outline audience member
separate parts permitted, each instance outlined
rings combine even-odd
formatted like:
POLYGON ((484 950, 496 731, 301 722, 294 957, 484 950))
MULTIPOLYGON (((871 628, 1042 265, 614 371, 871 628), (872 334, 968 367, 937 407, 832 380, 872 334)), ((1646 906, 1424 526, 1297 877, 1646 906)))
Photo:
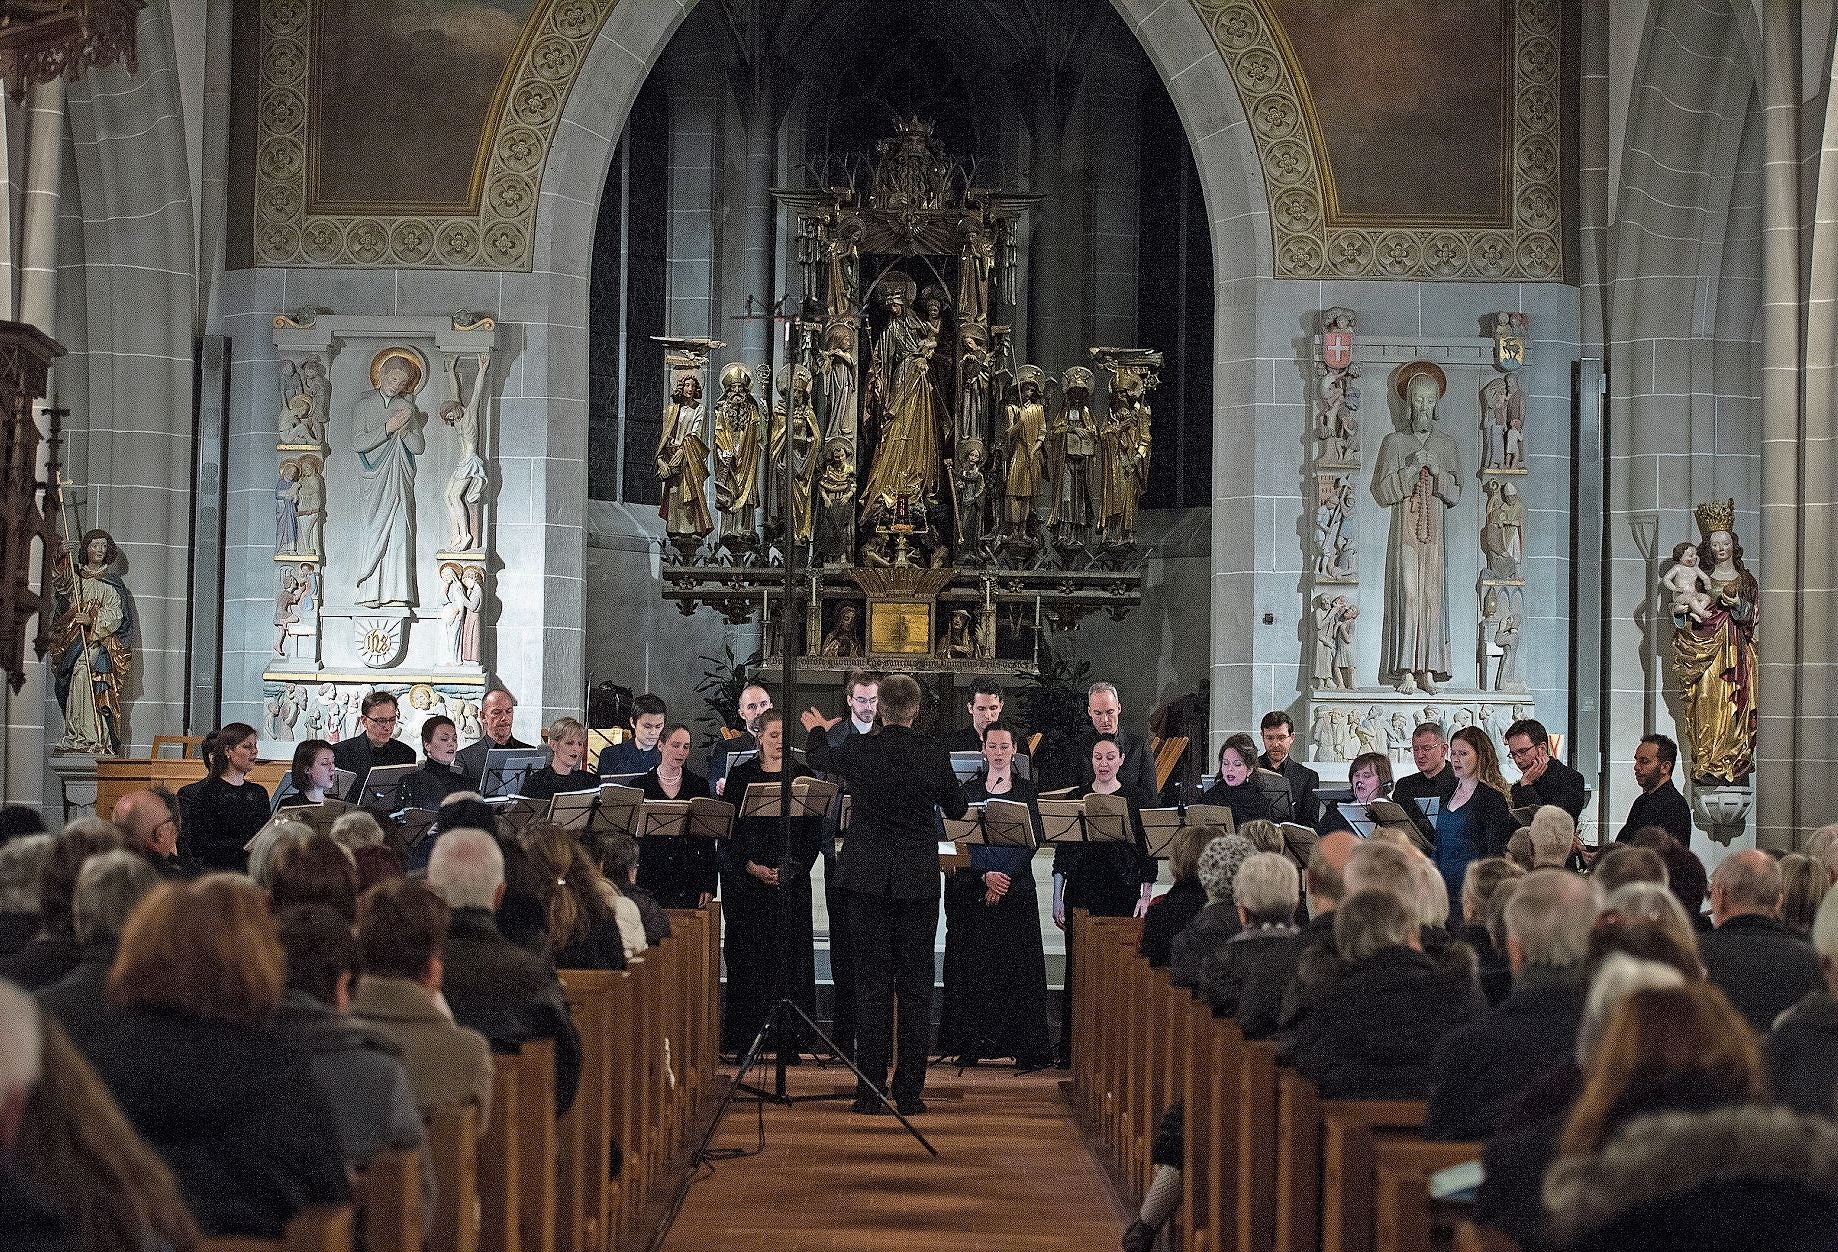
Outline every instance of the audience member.
POLYGON ((428 868, 427 884, 444 899, 451 911, 443 965, 442 991, 456 1021, 482 1033, 497 1051, 515 1051, 523 1042, 546 1038, 555 1041, 557 1112, 565 1112, 574 1100, 580 1073, 580 1042, 558 981, 546 961, 507 939, 500 931, 494 915, 505 894, 505 860, 499 842, 483 831, 462 829, 445 832, 437 841, 428 868))
POLYGON ((1671 966, 1689 981, 1705 978, 1704 966, 1698 951, 1697 932, 1690 926, 1670 893, 1649 883, 1626 884, 1610 895, 1591 935, 1589 961, 1592 971, 1614 952, 1671 966))
POLYGON ((353 850, 351 854, 355 870, 359 894, 380 882, 404 876, 406 872, 406 864, 403 855, 391 847, 380 845, 368 845, 353 850))
POLYGON ((245 848, 270 817, 270 797, 264 788, 247 777, 258 760, 256 729, 248 724, 235 721, 206 736, 202 745, 207 777, 178 789, 182 856, 210 870, 242 871, 247 864, 245 848))
POLYGON ((338 844, 354 853, 365 847, 382 846, 388 843, 388 837, 376 815, 364 809, 354 809, 339 815, 332 823, 329 833, 338 844))
POLYGON ((1804 938, 1810 937, 1814 920, 1821 904, 1831 885, 1830 877, 1821 861, 1799 853, 1789 853, 1779 861, 1783 887, 1781 921, 1790 931, 1804 938))
POLYGON ((387 1032, 399 1046, 416 1106, 425 1116, 440 1108, 470 1104, 476 1109, 480 1135, 487 1129, 494 1071, 488 1042, 479 1032, 454 1021, 440 999, 449 911, 443 900, 423 883, 399 879, 373 886, 359 900, 356 935, 361 976, 350 1006, 354 1018, 387 1032))
POLYGON ((1711 912, 1715 929, 1703 937, 1699 948, 1710 980, 1718 986, 1759 1035, 1767 1033, 1779 1014, 1824 983, 1819 960, 1805 940, 1793 934, 1779 919, 1783 895, 1780 867, 1766 852, 1752 849, 1726 856, 1711 878, 1711 912))
POLYGON ((1776 1020, 1764 1043, 1778 1101, 1798 1112, 1830 1117, 1838 1113, 1838 893, 1828 893, 1819 906, 1810 937, 1822 971, 1822 984, 1812 990, 1776 1020))
POLYGON ((1217 827, 1199 857, 1196 873, 1208 902, 1175 937, 1171 946, 1169 970, 1172 985, 1192 989, 1200 987, 1205 956, 1229 940, 1241 928, 1231 889, 1237 872, 1255 852, 1251 844, 1237 834, 1216 833, 1217 827))
POLYGON ((0 847, 0 964, 29 944, 39 931, 41 924, 41 875, 54 846, 54 839, 48 834, 27 834, 15 838, 0 847))
POLYGON ((553 969, 553 954, 548 929, 545 889, 541 874, 519 840, 512 836, 501 835, 494 837, 503 862, 504 891, 496 911, 496 924, 501 936, 538 957, 548 966, 553 969))
POLYGON ((1164 968, 1170 964, 1174 939, 1210 901, 1198 875, 1199 860, 1209 842, 1223 831, 1213 826, 1186 825, 1177 832, 1170 848, 1169 867, 1173 881, 1169 891, 1152 901, 1144 917, 1140 939, 1140 952, 1151 968, 1164 968))
POLYGON ((1588 788, 1582 774, 1552 756, 1549 735, 1544 725, 1535 719, 1520 719, 1509 726, 1504 737, 1504 744, 1520 775, 1511 788, 1509 799, 1514 808, 1553 806, 1563 811, 1573 824, 1579 819, 1587 800, 1588 788))
POLYGON ((360 723, 364 733, 342 739, 333 749, 336 767, 352 775, 352 780, 343 797, 347 802, 357 802, 370 769, 388 766, 414 765, 415 753, 411 746, 394 738, 400 721, 397 697, 385 691, 375 691, 363 697, 360 707, 360 723))
POLYGON ((105 1000, 108 976, 116 957, 121 936, 134 909, 159 884, 159 876, 145 860, 128 850, 116 849, 87 858, 79 871, 72 906, 74 932, 81 958, 68 975, 36 992, 41 1006, 69 1030, 78 1034, 105 1029, 111 1011, 105 1000))
POLYGON ((1461 896, 1461 925, 1457 931, 1457 937, 1468 944, 1476 953, 1481 988, 1490 1005, 1498 1005, 1511 990, 1512 974, 1504 945, 1494 943, 1487 924, 1489 902, 1502 886, 1523 878, 1526 872, 1503 857, 1490 857, 1471 862, 1464 875, 1461 896))
POLYGON ((336 1120, 305 1056, 267 1028, 284 990, 284 959, 262 893, 241 876, 212 874, 190 882, 162 884, 137 908, 127 925, 109 981, 109 998, 117 1008, 102 1031, 74 1037, 132 1124, 173 1170, 204 1233, 278 1239, 287 1221, 308 1205, 345 1202, 350 1196, 336 1120))
POLYGON ((273 875, 269 890, 272 911, 276 913, 293 906, 317 905, 331 908, 349 923, 354 919, 358 887, 356 870, 351 853, 328 836, 313 832, 304 839, 282 843, 273 859, 273 875))
POLYGON ((628 956, 613 909, 618 893, 602 875, 571 833, 552 822, 532 823, 521 836, 524 846, 541 875, 547 926, 557 968, 624 970, 628 956))
POLYGON ((1405 897, 1388 890, 1355 891, 1335 910, 1334 936, 1342 967, 1339 975, 1317 989, 1320 1007, 1303 1015, 1298 1023, 1290 1058, 1297 1070, 1315 1082, 1323 1099, 1385 1098, 1420 1099, 1427 1093, 1432 1076, 1430 1058, 1439 1040, 1476 1017, 1486 1007, 1476 984, 1472 952, 1463 945, 1451 945, 1438 960, 1422 951, 1418 910, 1405 897))
POLYGON ((1631 804, 1626 822, 1616 837, 1617 842, 1625 840, 1641 827, 1654 826, 1665 831, 1688 849, 1691 838, 1691 809, 1672 780, 1679 748, 1672 739, 1662 734, 1653 734, 1641 738, 1634 754, 1633 775, 1642 792, 1631 804))
MULTIPOLYGON (((655 946, 671 935, 671 925, 668 913, 651 894, 636 883, 640 854, 637 840, 628 835, 616 835, 599 840, 598 863, 603 875, 617 890, 621 898, 631 903, 637 910, 646 947, 655 946)), ((621 935, 630 943, 626 921, 621 917, 621 935)))
POLYGON ((102 1084, 54 1021, 41 1017, 29 997, 12 984, 0 983, 0 1231, 10 1252, 49 1252, 53 1249, 161 1249, 190 1252, 201 1237, 171 1172, 129 1125, 102 1084))
MULTIPOLYGON (((1416 868, 1414 848, 1368 840, 1357 840, 1342 865, 1342 899, 1367 890, 1388 890, 1408 907, 1417 924, 1419 945, 1421 940, 1422 895, 1416 868)), ((1292 983, 1286 988, 1281 1018, 1282 1030, 1293 1033, 1318 1000, 1323 988, 1338 979, 1344 967, 1334 929, 1336 919, 1330 915, 1320 926, 1313 923, 1302 934, 1303 944, 1292 983)))
POLYGON ((164 878, 184 878, 194 875, 197 869, 180 856, 179 806, 176 796, 163 788, 132 790, 115 802, 109 819, 123 832, 129 848, 142 857, 164 878))
POLYGON ((1300 932, 1293 923, 1299 899, 1299 877, 1292 860, 1276 853, 1260 852, 1249 857, 1234 876, 1232 894, 1241 929, 1227 941, 1202 956, 1200 988, 1216 1013, 1235 1015, 1246 1039, 1270 1038, 1278 1028, 1284 992, 1294 970, 1301 948, 1300 932))
POLYGON ((1490 1136, 1526 1087, 1572 1053, 1585 998, 1584 964, 1601 897, 1589 880, 1558 868, 1534 871, 1516 886, 1505 909, 1506 947, 1514 988, 1498 1006, 1441 1039, 1431 1062, 1432 1078, 1424 1129, 1425 1138, 1474 1141, 1490 1136))
POLYGON ((1708 892, 1708 874, 1700 858, 1671 834, 1656 826, 1645 826, 1627 835, 1623 842, 1655 851, 1665 863, 1668 887, 1678 899, 1692 925, 1700 931, 1709 929, 1709 920, 1703 911, 1708 892))
POLYGON ((1532 848, 1533 868, 1564 868, 1579 845, 1574 821, 1566 811, 1555 805, 1547 804, 1538 808, 1530 824, 1532 848))
POLYGON ((1834 882, 1838 882, 1838 822, 1820 828, 1809 837, 1803 851, 1807 855, 1823 864, 1834 882))
POLYGON ((1311 958, 1331 960, 1333 949, 1333 913, 1347 893, 1344 874, 1352 856, 1368 843, 1349 832, 1335 831, 1322 836, 1311 853, 1303 878, 1305 909, 1308 919, 1299 932, 1294 958, 1282 987, 1278 1030, 1291 1030, 1304 1004, 1300 973, 1311 958))
POLYGON ((0 804, 0 848, 19 838, 48 832, 42 817, 36 808, 21 804, 0 804))
POLYGON ((262 890, 268 890, 273 882, 276 853, 283 846, 301 842, 313 834, 312 827, 283 811, 265 824, 250 842, 247 852, 247 874, 262 890))
POLYGON ((1508 839, 1503 856, 1522 870, 1529 872, 1536 867, 1530 827, 1518 827, 1508 839))
POLYGON ((125 842, 118 828, 95 817, 74 820, 56 837, 39 875, 40 926, 32 941, 0 963, 0 976, 32 991, 57 982, 76 968, 82 954, 74 930, 73 904, 78 876, 84 862, 94 855, 123 848, 125 842))
MULTIPOLYGON (((1254 851, 1284 854, 1288 851, 1282 830, 1276 822, 1265 819, 1253 819, 1237 826, 1235 831, 1253 845, 1254 851)), ((1312 840, 1308 848, 1312 849, 1312 840)))
POLYGON ((1610 846, 1593 866, 1592 877, 1604 893, 1611 893, 1620 887, 1633 882, 1645 882, 1657 884, 1663 887, 1668 885, 1668 876, 1665 864, 1658 853, 1649 848, 1623 843, 1610 846))

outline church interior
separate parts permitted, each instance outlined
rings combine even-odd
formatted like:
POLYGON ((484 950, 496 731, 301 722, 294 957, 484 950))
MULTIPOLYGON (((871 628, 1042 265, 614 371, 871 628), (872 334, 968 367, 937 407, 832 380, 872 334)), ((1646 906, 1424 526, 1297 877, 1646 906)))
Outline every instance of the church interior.
POLYGON ((1264 1252, 1838 1244, 1838 770, 1828 738, 1838 686, 1838 323, 1837 7, 1825 0, 372 0, 0 0, 0 1220, 5 1247, 285 1250, 1066 1247, 1264 1252), (203 1146, 177 1108, 216 1083, 238 1094, 203 1146), (162 1097, 129 1048, 157 1048, 187 1070, 162 1097))

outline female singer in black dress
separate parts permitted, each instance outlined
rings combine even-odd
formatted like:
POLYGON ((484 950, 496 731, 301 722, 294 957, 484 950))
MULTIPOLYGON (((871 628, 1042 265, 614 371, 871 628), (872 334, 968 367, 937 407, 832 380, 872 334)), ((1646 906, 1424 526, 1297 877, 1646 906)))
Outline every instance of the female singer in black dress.
POLYGON ((1221 748, 1218 760, 1218 772, 1213 783, 1202 793, 1201 800, 1207 804, 1228 807, 1232 813, 1235 827, 1254 819, 1275 820, 1270 799, 1258 785, 1254 777, 1257 767, 1257 750, 1249 735, 1240 733, 1230 736, 1221 748))
MULTIPOLYGON (((790 999, 815 1020, 816 988, 810 869, 816 857, 823 818, 793 818, 789 846, 781 817, 740 817, 731 839, 721 841, 719 852, 727 978, 723 1017, 723 1051, 743 1052, 750 1044, 779 998, 790 999)), ((787 768, 793 779, 814 776, 803 764, 785 759, 783 713, 771 709, 764 714, 756 734, 759 756, 730 769, 723 798, 742 810, 748 786, 769 783, 776 792, 787 768)), ((802 1023, 791 1019, 767 1046, 795 1055, 803 1041, 802 1023)))
MULTIPOLYGON (((945 880, 944 903, 947 922, 939 1051, 957 1055, 960 1066, 974 1065, 986 1058, 1014 1057, 1020 1073, 1044 1068, 1052 1060, 1047 1014, 1045 962, 1031 848, 972 846, 970 867, 957 869, 945 880)), ((997 720, 985 729, 983 739, 984 770, 964 788, 972 803, 999 798, 1033 806, 1036 791, 1028 780, 1013 776, 1015 740, 1012 728, 997 720)))
MULTIPOLYGON (((453 762, 458 750, 457 728, 451 718, 437 714, 424 722, 421 730, 424 758, 422 766, 404 780, 401 791, 403 807, 437 812, 447 796, 455 792, 475 790, 474 780, 462 770, 455 768, 453 762)), ((593 785, 592 781, 583 779, 583 785, 593 785)))
POLYGON ((551 759, 545 767, 528 775, 518 790, 523 799, 542 802, 550 800, 557 794, 598 788, 598 774, 586 765, 587 729, 576 718, 563 716, 548 726, 546 737, 551 759))
POLYGON ((208 776, 178 790, 184 851, 208 870, 242 871, 246 864, 245 847, 270 817, 270 799, 266 789, 246 777, 257 761, 257 731, 246 723, 232 723, 206 736, 202 748, 208 776))
MULTIPOLYGON (((690 836, 654 836, 641 839, 638 885, 651 894, 664 909, 699 908, 713 898, 718 882, 718 858, 711 840, 690 836)), ((648 800, 677 800, 709 795, 708 780, 686 767, 692 739, 688 727, 680 723, 666 727, 658 742, 661 758, 657 766, 634 781, 648 800)))
POLYGON ((289 778, 292 789, 279 796, 274 805, 275 811, 321 804, 329 797, 338 798, 334 793, 335 773, 334 747, 329 741, 309 738, 296 748, 292 761, 289 778))

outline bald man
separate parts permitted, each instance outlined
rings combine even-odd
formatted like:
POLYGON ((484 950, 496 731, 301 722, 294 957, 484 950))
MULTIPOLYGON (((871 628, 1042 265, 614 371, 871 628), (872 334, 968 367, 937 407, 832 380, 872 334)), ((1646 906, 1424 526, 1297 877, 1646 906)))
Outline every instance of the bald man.
POLYGON ((1779 921, 1784 886, 1778 863, 1766 852, 1750 849, 1727 856, 1715 869, 1710 881, 1711 918, 1716 929, 1700 938, 1700 954, 1710 978, 1761 1035, 1768 1033, 1776 1017, 1809 992, 1824 986, 1822 966, 1810 944, 1779 921))
POLYGON ((741 691, 738 702, 738 712, 744 728, 738 738, 721 738, 711 747, 708 771, 708 776, 712 793, 719 796, 724 792, 729 760, 733 755, 758 749, 756 736, 764 713, 773 708, 772 697, 766 688, 758 684, 750 684, 741 691))
POLYGON ((469 776, 475 786, 482 782, 487 752, 494 749, 521 749, 533 746, 517 739, 512 732, 516 699, 506 690, 499 688, 487 693, 480 705, 480 723, 483 733, 480 739, 455 754, 453 767, 469 776))
POLYGON ((178 879, 192 877, 198 870, 181 855, 179 814, 176 798, 163 789, 140 789, 128 793, 116 801, 111 819, 128 837, 132 850, 144 858, 163 878, 178 879))

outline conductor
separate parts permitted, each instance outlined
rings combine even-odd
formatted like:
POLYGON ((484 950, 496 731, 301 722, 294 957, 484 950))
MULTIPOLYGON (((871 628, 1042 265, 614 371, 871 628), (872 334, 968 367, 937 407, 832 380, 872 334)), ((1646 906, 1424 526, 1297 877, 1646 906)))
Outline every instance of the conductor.
MULTIPOLYGON (((969 808, 942 746, 911 729, 922 703, 919 685, 907 674, 893 674, 880 682, 881 729, 832 747, 826 732, 840 721, 810 709, 802 714, 809 760, 817 770, 842 776, 853 798, 853 818, 837 858, 837 874, 856 963, 857 1063, 867 1079, 886 1082, 896 1000, 899 1008, 899 1045, 890 1094, 903 1116, 925 1112, 921 1097, 926 1075, 934 984, 933 948, 940 898, 936 808, 955 820, 969 808)), ((874 1089, 859 1084, 852 1111, 868 1115, 884 1111, 874 1089)))

